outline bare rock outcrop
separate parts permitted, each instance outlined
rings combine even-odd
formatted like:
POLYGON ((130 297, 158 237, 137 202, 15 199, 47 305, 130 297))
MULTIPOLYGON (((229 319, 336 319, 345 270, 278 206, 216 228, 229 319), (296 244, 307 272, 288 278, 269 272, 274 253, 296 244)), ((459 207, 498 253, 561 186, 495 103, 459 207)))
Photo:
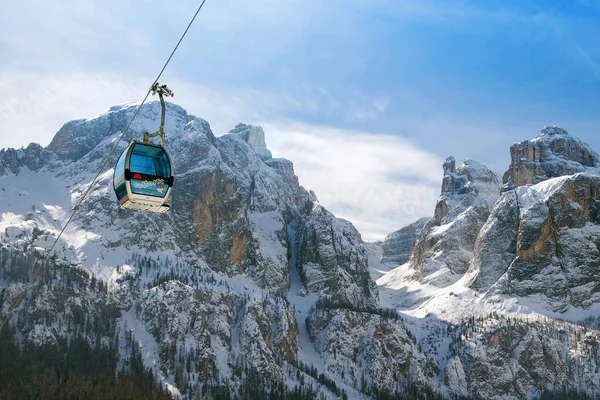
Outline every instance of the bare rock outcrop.
POLYGON ((578 139, 568 134, 566 130, 556 126, 547 126, 533 139, 513 144, 510 149, 511 161, 510 167, 503 176, 503 181, 506 189, 538 183, 549 178, 573 174, 586 171, 589 167, 598 167, 600 163, 600 157, 590 146, 578 139))
POLYGON ((318 308, 312 310, 307 321, 316 350, 323 355, 326 368, 330 374, 340 377, 342 382, 350 386, 362 388, 363 392, 369 386, 381 393, 396 393, 410 381, 424 383, 432 372, 439 368, 437 364, 429 362, 419 350, 401 319, 385 317, 374 313, 353 311, 342 308, 318 308))
MULTIPOLYGON (((596 351, 593 346, 585 344, 585 328, 564 323, 560 325, 552 322, 540 321, 530 322, 492 317, 489 321, 481 320, 472 328, 467 328, 463 335, 462 346, 453 346, 446 368, 446 382, 450 391, 457 395, 468 394, 476 398, 495 399, 525 399, 544 390, 558 391, 562 388, 576 389, 583 392, 595 393, 599 389, 596 351)), ((589 332, 591 338, 596 332, 589 332)))
POLYGON ((240 135, 240 137, 254 149, 263 161, 271 159, 272 155, 271 151, 267 148, 265 138, 265 134, 263 128, 259 126, 248 125, 240 123, 234 127, 234 129, 230 130, 229 133, 234 133, 240 135))
POLYGON ((303 281, 308 291, 325 294, 342 303, 363 306, 373 306, 377 304, 378 296, 377 286, 370 277, 368 266, 368 255, 362 243, 362 239, 358 231, 350 222, 336 217, 320 205, 315 204, 298 233, 298 266, 303 281))
POLYGON ((459 168, 455 168, 455 159, 449 156, 443 166, 444 172, 441 195, 436 205, 434 216, 423 227, 417 239, 410 261, 411 266, 415 271, 415 277, 423 282, 427 282, 440 286, 444 286, 455 281, 467 271, 468 267, 479 231, 489 216, 490 210, 500 193, 500 183, 496 174, 483 165, 473 160, 466 160, 459 168))
POLYGON ((37 143, 31 143, 25 148, 17 149, 9 148, 0 150, 0 176, 6 175, 11 173, 17 175, 24 166, 31 171, 38 172, 50 157, 50 153, 44 149, 37 143))
POLYGON ((504 193, 481 232, 476 245, 475 253, 471 267, 476 276, 472 286, 480 290, 486 290, 493 286, 502 293, 526 297, 535 296, 544 298, 549 310, 563 312, 571 306, 587 308, 593 304, 600 302, 600 285, 597 280, 600 275, 600 175, 577 174, 572 176, 553 178, 533 186, 523 187, 504 193))
POLYGON ((408 261, 413 250, 418 236, 422 229, 429 219, 429 216, 418 220, 398 230, 387 235, 381 246, 382 247, 383 255, 381 261, 383 263, 403 264, 408 261))

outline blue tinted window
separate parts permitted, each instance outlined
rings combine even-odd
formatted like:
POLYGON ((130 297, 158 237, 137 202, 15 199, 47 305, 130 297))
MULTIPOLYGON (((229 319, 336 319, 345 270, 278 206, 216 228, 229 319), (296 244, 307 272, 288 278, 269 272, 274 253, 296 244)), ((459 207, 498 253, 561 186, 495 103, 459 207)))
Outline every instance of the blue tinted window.
POLYGON ((130 168, 132 175, 130 182, 131 186, 131 190, 133 194, 164 198, 168 190, 168 179, 171 175, 171 170, 168 157, 164 148, 137 143, 134 146, 130 159, 130 168), (142 174, 143 178, 139 175, 136 179, 136 174, 142 174))
POLYGON ((171 175, 171 170, 167 154, 161 147, 150 146, 137 143, 134 147, 130 159, 130 169, 132 173, 139 173, 152 176, 169 178, 171 175))
POLYGON ((120 157, 115 168, 115 175, 114 173, 115 179, 116 179, 122 175, 124 174, 125 167, 125 163, 126 155, 127 151, 123 151, 123 152, 120 157))

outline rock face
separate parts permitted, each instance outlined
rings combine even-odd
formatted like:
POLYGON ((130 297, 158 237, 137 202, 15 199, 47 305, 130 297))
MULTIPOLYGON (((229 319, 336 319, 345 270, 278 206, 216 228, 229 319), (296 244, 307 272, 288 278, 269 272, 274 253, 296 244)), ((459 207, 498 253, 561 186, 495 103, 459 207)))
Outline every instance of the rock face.
POLYGON ((364 306, 376 306, 378 298, 378 293, 376 285, 371 279, 368 270, 368 256, 366 250, 361 246, 362 241, 361 236, 350 222, 335 217, 320 205, 315 205, 308 215, 305 223, 298 233, 298 268, 304 284, 310 292, 323 293, 344 304, 348 304, 364 306))
POLYGON ((556 126, 547 126, 533 139, 513 144, 510 149, 511 165, 502 178, 507 189, 540 182, 549 178, 573 174, 586 171, 587 168, 599 166, 600 158, 597 153, 579 139, 569 135, 567 131, 556 126))
POLYGON ((570 389, 582 392, 595 393, 599 388, 598 372, 597 367, 599 360, 593 345, 585 344, 585 328, 563 323, 559 325, 549 322, 524 323, 523 321, 512 321, 501 318, 489 317, 479 321, 472 327, 461 328, 455 334, 460 335, 459 346, 452 346, 445 369, 446 383, 450 392, 456 395, 469 395, 476 398, 495 399, 524 399, 529 398, 545 389, 550 390, 570 389), (565 348, 571 348, 571 354, 565 352, 565 348))
POLYGON ((264 130, 261 126, 257 126, 247 125, 240 123, 233 129, 228 133, 235 133, 240 135, 240 137, 254 149, 263 161, 268 160, 272 158, 272 154, 270 150, 266 146, 264 130))
POLYGON ((499 180, 495 173, 476 161, 466 160, 459 168, 455 168, 455 159, 449 156, 443 166, 444 174, 442 185, 442 193, 436 205, 434 216, 423 227, 417 239, 410 261, 410 265, 415 271, 416 278, 424 282, 428 282, 440 286, 444 286, 453 282, 465 273, 471 260, 476 238, 480 229, 488 218, 490 210, 499 195, 500 189, 499 180))
POLYGON ((189 238, 188 244, 194 242, 202 256, 214 270, 232 276, 247 273, 260 287, 282 293, 289 288, 289 265, 290 249, 294 246, 299 249, 298 268, 309 290, 342 297, 350 302, 377 299, 377 291, 373 282, 364 278, 368 274, 367 259, 360 235, 350 223, 336 218, 320 206, 313 206, 317 197, 300 186, 290 161, 281 159, 263 160, 246 141, 243 134, 250 130, 238 131, 246 125, 238 125, 235 132, 215 139, 206 132, 187 146, 185 153, 193 151, 201 155, 200 162, 179 181, 181 190, 173 191, 178 203, 178 221, 192 221, 195 234, 189 238))
POLYGON ((542 296, 552 311, 565 311, 571 306, 586 308, 600 301, 600 286, 597 278, 600 274, 600 175, 576 174, 551 179, 529 187, 523 187, 504 193, 481 232, 477 242, 472 268, 477 274, 473 287, 482 290, 488 289, 493 283, 498 291, 523 297, 542 296))
POLYGON ((381 261, 383 263, 402 264, 406 263, 409 259, 416 242, 416 240, 426 222, 431 218, 425 217, 394 232, 388 234, 382 244, 383 255, 381 261))
MULTIPOLYGON (((194 343, 195 351, 189 353, 180 349, 181 356, 191 357, 190 362, 200 366, 203 378, 218 379, 219 375, 228 372, 222 362, 223 354, 219 354, 220 349, 235 349, 236 353, 248 355, 247 362, 268 381, 277 382, 283 380, 283 373, 279 365, 279 360, 284 360, 295 365, 297 361, 297 327, 292 309, 280 298, 273 296, 263 296, 256 294, 246 297, 229 290, 222 291, 228 286, 217 285, 200 289, 195 289, 178 281, 171 281, 144 292, 139 304, 141 320, 154 335, 157 342, 169 346, 173 343, 194 343)), ((163 372, 167 375, 176 374, 179 367, 165 357, 161 360, 163 372)))
POLYGON ((25 167, 30 170, 36 172, 47 162, 51 154, 36 143, 31 143, 27 148, 15 149, 0 149, 0 176, 10 174, 18 175, 21 169, 25 167))
POLYGON ((513 191, 503 193, 497 202, 489 218, 483 226, 476 241, 470 271, 476 272, 476 277, 472 285, 474 289, 485 291, 498 281, 506 271, 515 257, 517 236, 520 223, 520 213, 517 194, 513 191))
POLYGON ((326 369, 332 374, 342 377, 342 382, 350 386, 370 387, 382 393, 394 393, 411 381, 425 381, 427 371, 436 367, 428 365, 425 358, 418 350, 412 338, 407 332, 402 320, 397 318, 387 318, 373 313, 353 311, 341 308, 319 308, 312 310, 308 320, 311 336, 317 351, 325 356, 326 369), (365 360, 360 368, 358 360, 365 360))
POLYGON ((300 211, 310 199, 307 191, 300 187, 293 171, 293 167, 289 161, 275 161, 265 164, 245 141, 238 134, 230 134, 211 140, 202 140, 198 152, 202 157, 191 172, 187 173, 180 182, 181 192, 174 191, 173 196, 178 199, 178 212, 182 222, 192 221, 195 234, 189 239, 196 243, 203 257, 217 271, 229 275, 248 274, 262 287, 282 291, 289 287, 287 246, 289 241, 287 225, 300 217, 300 211))

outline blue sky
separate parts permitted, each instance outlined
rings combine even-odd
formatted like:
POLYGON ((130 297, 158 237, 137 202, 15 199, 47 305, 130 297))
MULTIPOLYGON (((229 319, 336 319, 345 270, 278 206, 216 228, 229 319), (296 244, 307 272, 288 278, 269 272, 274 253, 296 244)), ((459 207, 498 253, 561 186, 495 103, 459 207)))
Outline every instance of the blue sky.
MULTIPOLYGON (((544 125, 556 123, 600 150, 600 10, 599 1, 553 1, 349 0, 343 1, 322 0, 209 0, 162 78, 176 93, 175 101, 196 115, 207 119, 217 134, 222 134, 240 121, 265 125, 268 144, 276 155, 291 158, 303 185, 315 190, 324 205, 355 223, 366 238, 381 238, 385 233, 423 215, 431 214, 441 181, 441 161, 448 155, 473 158, 502 173, 508 165, 510 144, 535 136, 544 125), (322 155, 320 170, 328 168, 356 191, 341 195, 322 180, 309 156, 298 149, 322 155), (326 147, 299 146, 299 138, 326 147), (362 151, 362 165, 350 162, 362 151), (410 167, 405 160, 422 164, 417 168, 410 167)), ((0 81, 0 126, 5 133, 0 139, 0 147, 20 147, 34 140, 46 146, 64 121, 92 116, 114 104, 141 100, 199 3, 186 0, 175 2, 148 0, 67 0, 52 3, 33 0, 6 3, 0 20, 0 81)))

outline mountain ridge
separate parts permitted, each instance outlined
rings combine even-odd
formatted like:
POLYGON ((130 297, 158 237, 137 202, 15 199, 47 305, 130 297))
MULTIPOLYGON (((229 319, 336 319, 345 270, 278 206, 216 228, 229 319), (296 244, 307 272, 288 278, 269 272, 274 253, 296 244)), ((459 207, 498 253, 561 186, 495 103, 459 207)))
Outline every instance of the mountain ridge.
MULTIPOLYGON (((111 349, 125 374, 138 356, 131 343, 141 346, 141 363, 174 397, 185 398, 222 396, 230 398, 251 391, 279 399, 296 393, 307 398, 377 398, 386 395, 409 398, 412 392, 448 397, 523 398, 540 395, 542 389, 567 389, 593 393, 598 387, 596 331, 573 324, 525 320, 534 314, 501 291, 482 295, 470 287, 475 269, 461 259, 465 242, 468 254, 477 254, 479 236, 499 204, 513 192, 502 189, 497 175, 470 159, 457 169, 452 158, 445 163, 441 197, 432 219, 427 222, 415 240, 409 264, 392 269, 380 260, 381 246, 365 243, 351 223, 336 217, 319 204, 315 194, 301 187, 290 160, 268 158, 264 134, 248 125, 216 138, 207 122, 170 103, 167 107, 167 148, 172 154, 176 180, 171 211, 163 216, 119 209, 112 193, 110 169, 103 173, 67 230, 40 281, 20 307, 11 325, 21 345, 40 347, 76 337, 96 348, 111 349), (477 380, 495 367, 500 377, 510 376, 510 365, 519 366, 518 381, 510 387, 510 379, 477 380), (462 234, 461 242, 443 236, 454 229, 462 234), (434 243, 448 243, 438 255, 434 243), (555 367, 569 363, 571 370, 555 367)), ((62 225, 74 203, 84 191, 133 111, 133 105, 122 105, 94 118, 66 123, 50 146, 4 152, 0 164, 8 166, 0 176, 0 234, 0 309, 4 315, 62 225)), ((145 104, 119 149, 131 138, 158 127, 158 102, 145 104)), ((576 229, 593 214, 590 193, 579 214, 568 213, 572 199, 567 192, 551 206, 577 218, 559 223, 576 229)), ((576 182, 590 180, 585 176, 572 178, 576 182)))

